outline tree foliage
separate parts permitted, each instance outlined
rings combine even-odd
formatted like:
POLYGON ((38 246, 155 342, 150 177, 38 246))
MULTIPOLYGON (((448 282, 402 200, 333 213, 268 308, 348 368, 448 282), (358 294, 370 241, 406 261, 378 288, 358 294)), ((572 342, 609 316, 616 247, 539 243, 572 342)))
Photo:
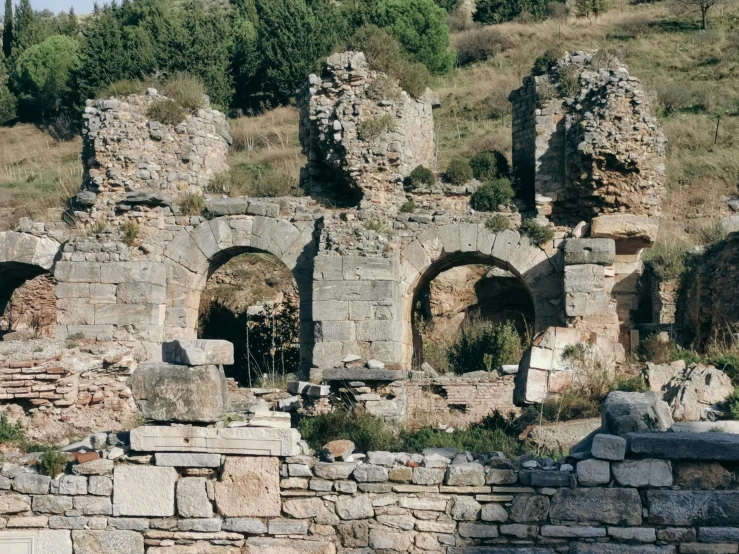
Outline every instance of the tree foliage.
POLYGON ((473 16, 474 21, 486 24, 494 24, 512 20, 524 13, 530 13, 536 20, 544 19, 548 13, 548 6, 549 2, 546 0, 477 0, 476 10, 473 16))
POLYGON ((436 5, 433 0, 385 0, 376 7, 372 15, 372 23, 386 30, 396 37, 403 47, 414 60, 424 64, 433 73, 441 74, 446 73, 452 69, 456 57, 450 46, 449 33, 446 20, 447 15, 445 10, 436 5))
POLYGON ((70 73, 79 67, 80 62, 78 41, 62 35, 53 35, 42 42, 23 51, 15 63, 13 74, 14 87, 21 92, 19 96, 21 110, 31 119, 36 119, 38 114, 43 119, 48 115, 59 111, 63 100, 70 90, 70 73))
POLYGON ((15 97, 8 88, 8 75, 5 66, 5 59, 2 51, 0 51, 0 125, 4 124, 16 118, 16 101, 15 97))

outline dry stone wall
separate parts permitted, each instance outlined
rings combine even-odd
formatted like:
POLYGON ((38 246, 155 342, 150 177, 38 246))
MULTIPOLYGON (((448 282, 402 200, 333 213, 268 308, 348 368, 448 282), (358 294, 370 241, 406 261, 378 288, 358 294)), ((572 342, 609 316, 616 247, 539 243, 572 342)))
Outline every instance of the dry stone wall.
POLYGON ((447 554, 635 554, 726 553, 737 552, 739 494, 731 489, 732 477, 721 461, 737 458, 737 440, 710 433, 684 436, 687 448, 674 449, 674 434, 628 434, 626 438, 599 434, 593 442, 592 457, 555 465, 551 459, 526 456, 511 461, 497 453, 476 457, 450 449, 431 449, 421 454, 370 452, 366 455, 342 454, 344 461, 326 463, 309 454, 246 456, 185 452, 125 452, 118 434, 96 436, 96 444, 116 459, 97 459, 72 465, 69 473, 52 478, 31 472, 10 461, 0 471, 0 546, 24 544, 23 554, 272 554, 279 551, 302 554, 436 552, 447 554))

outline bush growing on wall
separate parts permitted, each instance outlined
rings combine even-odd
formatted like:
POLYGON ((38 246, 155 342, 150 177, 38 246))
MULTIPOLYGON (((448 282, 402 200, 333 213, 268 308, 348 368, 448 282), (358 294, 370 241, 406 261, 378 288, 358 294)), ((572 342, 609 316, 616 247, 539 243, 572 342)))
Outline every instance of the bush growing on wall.
POLYGON ((472 208, 478 211, 494 211, 498 209, 498 206, 510 203, 515 193, 509 179, 505 178, 500 178, 487 182, 477 189, 471 198, 471 204, 472 208))
POLYGON ((474 371, 493 371, 506 364, 518 364, 523 353, 523 346, 521 338, 511 322, 495 323, 481 319, 477 317, 472 317, 461 325, 457 341, 448 348, 447 353, 450 369, 458 374, 462 374, 474 371))

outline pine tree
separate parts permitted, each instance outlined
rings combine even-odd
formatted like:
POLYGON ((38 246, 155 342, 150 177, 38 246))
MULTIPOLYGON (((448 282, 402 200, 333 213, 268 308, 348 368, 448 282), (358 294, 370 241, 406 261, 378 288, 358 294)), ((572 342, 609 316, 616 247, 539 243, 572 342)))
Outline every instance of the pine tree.
POLYGON ((9 59, 12 66, 25 49, 41 42, 39 23, 38 18, 31 5, 30 0, 20 0, 14 14, 11 47, 9 59))
POLYGON ((12 43, 13 23, 13 7, 12 0, 5 0, 4 23, 2 39, 2 51, 5 59, 10 56, 12 43))
POLYGON ((4 53, 0 49, 0 125, 4 124, 14 119, 16 115, 16 99, 7 86, 8 78, 5 62, 4 53))

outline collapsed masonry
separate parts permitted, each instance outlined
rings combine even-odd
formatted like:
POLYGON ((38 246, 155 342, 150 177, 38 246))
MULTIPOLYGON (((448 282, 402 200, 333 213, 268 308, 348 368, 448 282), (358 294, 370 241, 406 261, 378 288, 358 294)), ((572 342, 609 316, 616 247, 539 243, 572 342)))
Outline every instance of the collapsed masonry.
MULTIPOLYGON (((448 268, 471 263, 492 265, 519 280, 531 301, 534 331, 574 329, 577 339, 603 345, 619 360, 628 341, 642 249, 654 241, 662 182, 663 140, 637 82, 621 65, 595 70, 593 54, 577 53, 566 57, 545 77, 528 78, 512 96, 514 116, 514 169, 522 176, 530 161, 534 170, 522 183, 523 191, 536 190, 530 204, 499 208, 512 228, 497 232, 485 226, 490 213, 471 210, 470 197, 481 183, 473 180, 461 187, 438 182, 411 190, 403 180, 418 163, 433 167, 435 147, 431 93, 414 99, 388 78, 369 69, 363 54, 348 52, 330 57, 320 77, 312 75, 301 96, 301 140, 309 158, 305 198, 225 198, 208 190, 214 174, 224 169, 230 136, 224 115, 206 106, 177 126, 165 125, 149 118, 149 105, 164 98, 152 88, 145 95, 90 101, 84 116, 85 181, 70 205, 70 226, 24 220, 18 232, 0 233, 0 274, 6 290, 43 273, 53 274, 56 300, 56 341, 104 353, 108 344, 133 352, 127 372, 142 370, 144 362, 162 363, 162 342, 195 339, 200 297, 212 272, 231 257, 247 252, 268 252, 283 262, 295 277, 300 303, 301 378, 307 377, 310 369, 344 368, 349 360, 376 360, 390 370, 413 370, 413 312, 428 282, 448 268), (523 216, 533 215, 555 229, 554 239, 538 245, 518 230, 523 216), (201 215, 184 215, 179 205, 191 195, 206 195, 201 215), (338 192, 360 191, 359 202, 342 208, 325 201, 338 192), (543 78, 557 91, 543 108, 535 105, 543 78), (543 136, 567 138, 560 147, 535 154, 543 136), (561 83, 565 69, 578 84, 576 96, 567 99, 561 83), (574 220, 562 220, 563 212, 578 214, 574 220), (544 175, 558 175, 555 188, 544 175), (413 212, 399 209, 412 200, 413 212), (332 178, 339 188, 324 187, 332 178)), ((33 401, 33 410, 61 420, 80 403, 71 390, 43 391, 19 384, 22 379, 0 381, 0 394, 5 402, 33 401)), ((532 355, 526 368, 547 374, 543 390, 547 395, 559 369, 550 359, 537 366, 532 355)), ((488 412, 513 379, 503 376, 498 391, 477 390, 488 412)), ((100 362, 95 370, 81 373, 78 394, 88 390, 88 380, 117 366, 100 362)), ((430 398, 430 405, 441 406, 448 391, 430 398)), ((430 382, 427 391, 443 391, 446 385, 430 382)), ((521 385, 524 401, 531 401, 525 380, 521 385)), ((406 405, 398 413, 411 414, 415 407, 406 405)))

